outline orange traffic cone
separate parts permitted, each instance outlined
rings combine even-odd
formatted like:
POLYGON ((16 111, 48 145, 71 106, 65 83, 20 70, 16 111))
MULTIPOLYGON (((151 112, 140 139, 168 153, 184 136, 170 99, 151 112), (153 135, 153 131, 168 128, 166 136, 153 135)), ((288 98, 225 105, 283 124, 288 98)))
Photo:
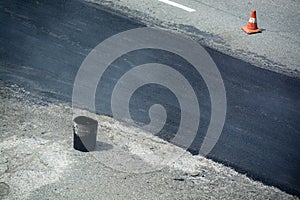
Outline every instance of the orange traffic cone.
POLYGON ((257 25, 256 12, 254 9, 252 12, 249 20, 247 26, 242 27, 242 30, 248 34, 260 33, 261 31, 258 27, 257 25))

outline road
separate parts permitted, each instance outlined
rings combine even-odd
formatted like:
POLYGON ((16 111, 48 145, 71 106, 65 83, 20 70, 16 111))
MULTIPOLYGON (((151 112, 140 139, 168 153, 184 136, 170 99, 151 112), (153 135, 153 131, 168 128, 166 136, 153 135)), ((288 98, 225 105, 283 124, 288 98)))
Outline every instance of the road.
POLYGON ((151 24, 197 36, 203 45, 212 46, 220 51, 237 58, 244 60, 262 68, 266 68, 277 72, 279 71, 299 77, 300 63, 299 57, 300 51, 299 34, 300 24, 299 1, 291 0, 269 0, 263 2, 259 0, 245 1, 242 2, 231 0, 225 2, 221 0, 212 1, 208 0, 177 0, 171 1, 179 4, 179 7, 164 2, 171 2, 168 0, 129 0, 109 1, 87 0, 110 8, 117 11, 151 24), (263 30, 263 34, 248 35, 241 31, 241 27, 246 25, 252 9, 257 10, 257 17, 258 27, 263 30), (188 10, 184 10, 181 6, 185 6, 189 8, 188 10), (190 9, 196 10, 189 13, 190 9))
MULTIPOLYGON (((217 144, 207 157, 234 168, 252 178, 277 187, 292 194, 300 195, 300 120, 300 80, 259 68, 211 49, 206 48, 218 67, 225 84, 227 99, 227 113, 223 132, 217 144)), ((0 5, 0 78, 6 82, 17 83, 30 91, 38 94, 49 100, 56 99, 71 102, 73 83, 78 69, 85 57, 94 47, 105 39, 117 33, 145 25, 107 11, 100 7, 80 1, 2 1, 0 5)), ((194 75, 193 70, 186 61, 171 54, 157 50, 146 49, 129 53, 116 60, 109 69, 105 78, 98 84, 104 86, 97 89, 96 103, 97 113, 111 115, 110 102, 110 97, 113 87, 120 76, 133 67, 142 64, 150 62, 157 62, 171 66, 183 74, 189 81, 193 87, 198 98, 201 111, 200 126, 195 140, 188 150, 197 155, 208 126, 211 113, 208 91, 201 77, 194 75)), ((170 91, 165 88, 151 84, 141 88, 132 96, 130 107, 132 118, 142 123, 149 122, 147 111, 150 105, 157 103, 164 105, 168 113, 167 123, 159 134, 160 137, 169 140, 173 137, 172 132, 176 131, 180 118, 180 106, 170 91)))

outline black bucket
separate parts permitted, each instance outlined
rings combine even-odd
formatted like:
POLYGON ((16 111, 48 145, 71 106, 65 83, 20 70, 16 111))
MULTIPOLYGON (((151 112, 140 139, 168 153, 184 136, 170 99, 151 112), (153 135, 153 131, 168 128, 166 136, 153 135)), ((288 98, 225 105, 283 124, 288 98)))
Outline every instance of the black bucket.
POLYGON ((74 149, 84 152, 88 152, 94 150, 96 146, 96 141, 97 135, 98 123, 97 121, 88 117, 82 116, 77 116, 73 121, 73 129, 74 141, 73 145, 74 149))

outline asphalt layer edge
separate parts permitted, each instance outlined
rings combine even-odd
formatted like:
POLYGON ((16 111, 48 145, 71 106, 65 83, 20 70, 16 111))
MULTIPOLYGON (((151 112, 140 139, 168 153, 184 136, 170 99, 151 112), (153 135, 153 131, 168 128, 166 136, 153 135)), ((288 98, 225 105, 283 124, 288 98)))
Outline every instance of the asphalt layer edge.
POLYGON ((217 35, 203 31, 191 26, 183 24, 176 24, 170 23, 148 15, 140 11, 132 9, 123 5, 118 4, 117 2, 109 1, 82 0, 81 0, 78 1, 85 1, 91 4, 103 6, 105 10, 111 13, 116 14, 119 16, 126 17, 135 21, 138 21, 149 27, 159 28, 168 31, 181 34, 191 38, 199 43, 206 48, 210 48, 216 51, 221 52, 229 56, 242 60, 255 66, 261 68, 265 69, 286 75, 292 77, 300 78, 300 71, 291 69, 281 63, 277 63, 269 59, 264 56, 249 52, 245 51, 242 49, 232 50, 228 44, 221 38, 217 35))

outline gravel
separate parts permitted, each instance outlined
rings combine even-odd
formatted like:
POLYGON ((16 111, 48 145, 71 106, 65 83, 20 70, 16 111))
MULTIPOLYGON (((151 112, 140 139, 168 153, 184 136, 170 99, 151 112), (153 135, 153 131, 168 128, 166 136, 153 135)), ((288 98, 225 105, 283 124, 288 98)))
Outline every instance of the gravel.
POLYGON ((0 198, 9 199, 299 199, 273 187, 264 185, 236 172, 232 169, 200 156, 195 156, 136 127, 130 127, 125 123, 117 121, 107 116, 94 115, 85 111, 72 109, 68 104, 48 99, 28 92, 16 85, 0 82, 0 110, 1 114, 0 123, 0 198), (99 122, 97 144, 96 151, 86 153, 73 150, 72 119, 79 114, 92 117, 99 122))

